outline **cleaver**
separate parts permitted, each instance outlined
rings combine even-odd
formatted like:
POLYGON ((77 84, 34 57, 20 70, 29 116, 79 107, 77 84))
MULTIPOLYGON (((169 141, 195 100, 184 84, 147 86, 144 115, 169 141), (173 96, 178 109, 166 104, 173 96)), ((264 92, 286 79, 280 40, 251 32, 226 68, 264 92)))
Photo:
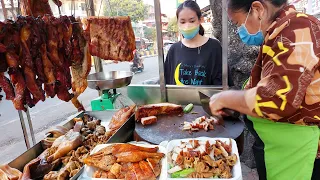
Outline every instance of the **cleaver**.
MULTIPOLYGON (((199 91, 199 95, 201 104, 204 111, 208 114, 212 116, 212 115, 209 104, 210 100, 210 97, 203 93, 199 91)), ((226 108, 225 108, 221 110, 229 116, 233 118, 239 118, 240 114, 239 112, 226 108)))

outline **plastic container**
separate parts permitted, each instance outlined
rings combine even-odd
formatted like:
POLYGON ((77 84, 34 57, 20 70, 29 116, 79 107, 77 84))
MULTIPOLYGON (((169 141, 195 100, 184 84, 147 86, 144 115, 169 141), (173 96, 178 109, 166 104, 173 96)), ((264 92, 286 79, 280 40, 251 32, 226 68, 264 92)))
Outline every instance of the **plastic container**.
MULTIPOLYGON (((232 172, 233 178, 228 179, 214 178, 169 178, 171 177, 170 174, 167 173, 166 176, 168 180, 191 180, 210 179, 229 180, 242 180, 242 174, 240 160, 239 156, 236 142, 232 139, 232 153, 236 154, 238 159, 238 160, 235 166, 233 167, 232 172)), ((213 138, 201 137, 199 138, 184 139, 174 140, 170 141, 167 145, 167 153, 171 152, 174 148, 174 147, 179 146, 181 142, 187 142, 190 140, 197 140, 204 141, 209 140, 210 144, 216 143, 214 142, 217 140, 219 140, 223 142, 229 142, 229 138, 213 138)), ((168 161, 167 158, 168 153, 166 156, 166 162, 168 161)), ((167 168, 166 171, 167 172, 169 167, 166 165, 167 168)), ((163 144, 165 143, 160 143, 163 144)))
MULTIPOLYGON (((93 173, 98 169, 96 168, 85 165, 85 168, 83 173, 79 178, 79 180, 108 180, 104 178, 93 178, 93 173)), ((166 157, 164 157, 161 162, 161 173, 157 180, 166 180, 167 171, 166 160, 167 160, 166 157)), ((111 145, 113 144, 101 144, 103 145, 98 145, 92 150, 90 154, 93 154, 106 147, 111 145)), ((138 146, 151 148, 154 147, 158 147, 156 146, 145 143, 137 143, 133 142, 129 144, 133 144, 138 146)), ((158 152, 163 153, 166 155, 166 148, 162 146, 158 146, 159 147, 159 148, 158 152)), ((116 179, 107 179, 110 180, 118 180, 116 179)), ((122 143, 115 143, 118 144, 124 144, 122 143)))

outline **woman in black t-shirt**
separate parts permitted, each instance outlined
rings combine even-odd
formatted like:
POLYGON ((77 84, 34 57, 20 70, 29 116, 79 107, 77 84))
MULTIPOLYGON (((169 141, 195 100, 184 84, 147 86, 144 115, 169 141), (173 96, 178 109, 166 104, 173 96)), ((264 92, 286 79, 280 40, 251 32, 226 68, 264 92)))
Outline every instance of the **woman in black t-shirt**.
MULTIPOLYGON (((222 50, 220 42, 218 40, 204 37, 204 28, 200 25, 201 11, 197 3, 191 0, 187 0, 178 7, 176 14, 178 22, 179 32, 183 35, 183 40, 172 45, 168 52, 165 63, 165 74, 166 84, 177 85, 222 85, 222 50)), ((229 86, 233 85, 229 80, 229 86)))

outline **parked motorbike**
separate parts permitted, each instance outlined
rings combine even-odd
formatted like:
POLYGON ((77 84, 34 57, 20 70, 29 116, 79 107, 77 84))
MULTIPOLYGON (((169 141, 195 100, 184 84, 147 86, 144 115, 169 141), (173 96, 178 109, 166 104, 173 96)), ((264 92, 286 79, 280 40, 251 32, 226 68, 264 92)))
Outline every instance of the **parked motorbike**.
POLYGON ((130 71, 134 73, 138 73, 143 72, 144 68, 143 59, 141 55, 138 51, 133 52, 135 53, 133 62, 130 63, 130 71))

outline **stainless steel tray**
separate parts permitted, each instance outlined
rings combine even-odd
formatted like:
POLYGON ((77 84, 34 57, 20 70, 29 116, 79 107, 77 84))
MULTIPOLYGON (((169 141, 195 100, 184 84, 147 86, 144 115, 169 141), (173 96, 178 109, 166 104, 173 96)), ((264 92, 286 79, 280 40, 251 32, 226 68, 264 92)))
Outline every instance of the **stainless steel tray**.
POLYGON ((126 86, 128 86, 131 82, 133 75, 133 73, 132 72, 124 71, 110 71, 106 72, 100 72, 92 74, 89 75, 87 79, 89 88, 99 90, 103 90, 119 88, 126 86))
MULTIPOLYGON (((133 135, 135 127, 135 123, 134 116, 133 114, 119 129, 108 141, 107 143, 123 143, 128 142, 133 140, 133 135)), ((22 172, 25 165, 40 155, 44 150, 41 144, 41 141, 34 146, 12 161, 8 164, 13 168, 16 168, 22 172)), ((93 111, 85 112, 87 113, 91 116, 101 120, 101 121, 106 122, 110 121, 112 117, 112 115, 117 111, 113 110, 109 110, 107 111, 97 111, 91 112, 93 111)), ((61 123, 65 128, 71 129, 74 125, 73 118, 80 117, 82 117, 84 113, 82 112, 74 115, 68 118, 65 122, 61 123)), ((71 180, 76 180, 82 173, 84 169, 84 166, 76 175, 71 178, 71 180)))

